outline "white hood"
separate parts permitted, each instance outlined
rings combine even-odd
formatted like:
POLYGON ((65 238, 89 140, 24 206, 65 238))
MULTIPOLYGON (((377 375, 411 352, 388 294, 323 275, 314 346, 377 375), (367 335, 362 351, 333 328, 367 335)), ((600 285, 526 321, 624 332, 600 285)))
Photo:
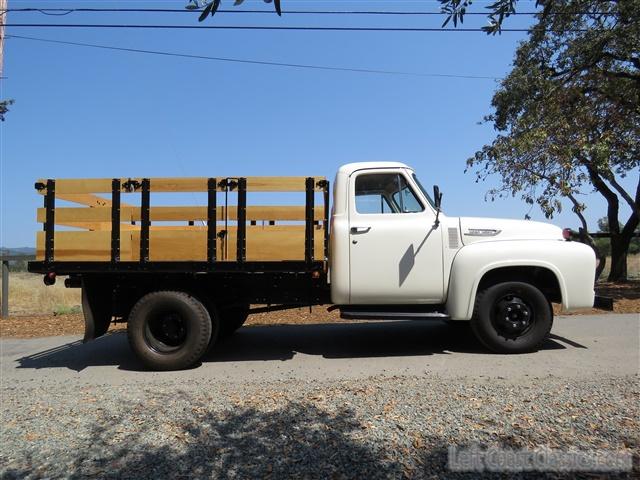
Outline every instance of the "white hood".
POLYGON ((563 239, 561 228, 547 223, 537 222, 525 220, 519 220, 488 218, 460 217, 460 223, 461 235, 463 244, 468 244, 483 241, 526 240, 548 239, 559 240, 563 239))

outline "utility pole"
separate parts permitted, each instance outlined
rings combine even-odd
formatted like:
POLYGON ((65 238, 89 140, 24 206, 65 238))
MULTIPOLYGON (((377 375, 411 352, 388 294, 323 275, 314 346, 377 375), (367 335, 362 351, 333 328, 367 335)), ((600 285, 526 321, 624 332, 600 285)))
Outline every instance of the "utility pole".
POLYGON ((3 76, 3 61, 5 33, 5 29, 4 25, 6 24, 7 14, 7 0, 0 0, 0 21, 1 19, 0 28, 0 78, 4 77, 3 76))

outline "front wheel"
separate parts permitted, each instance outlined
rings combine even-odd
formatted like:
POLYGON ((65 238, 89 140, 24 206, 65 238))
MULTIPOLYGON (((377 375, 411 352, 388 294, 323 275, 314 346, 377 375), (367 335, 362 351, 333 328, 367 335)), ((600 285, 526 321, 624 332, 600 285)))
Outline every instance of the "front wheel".
POLYGON ((135 305, 129 314, 128 325, 128 339, 133 351, 147 367, 156 370, 178 370, 190 367, 199 361, 205 352, 213 334, 217 336, 217 329, 213 328, 212 317, 200 301, 185 292, 171 291, 158 291, 143 296, 135 305))
POLYGON ((537 350, 548 337, 552 326, 553 312, 549 303, 540 290, 530 284, 521 282, 504 282, 492 286, 478 293, 471 325, 476 336, 482 344, 492 351, 498 353, 525 353, 537 350))

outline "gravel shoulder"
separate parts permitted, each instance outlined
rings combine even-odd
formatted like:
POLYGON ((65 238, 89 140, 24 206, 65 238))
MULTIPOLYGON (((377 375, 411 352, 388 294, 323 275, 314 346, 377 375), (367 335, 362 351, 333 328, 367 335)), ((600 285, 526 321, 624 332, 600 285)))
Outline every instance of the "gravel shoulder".
MULTIPOLYGON (((479 348, 469 333, 437 323, 405 322, 243 328, 196 368, 185 372, 144 372, 129 352, 122 332, 83 346, 76 336, 25 340, 5 339, 0 340, 2 419, 0 450, 0 478, 142 478, 477 478, 477 473, 454 473, 447 469, 447 448, 452 447, 544 448, 633 452, 636 471, 601 477, 632 478, 637 475, 640 438, 639 319, 637 315, 558 317, 551 340, 536 354, 509 356, 490 355, 479 348)), ((580 478, 574 473, 549 473, 546 478, 580 478)), ((541 478, 539 471, 521 477, 541 478)), ((507 478, 504 474, 484 474, 488 477, 507 478)))

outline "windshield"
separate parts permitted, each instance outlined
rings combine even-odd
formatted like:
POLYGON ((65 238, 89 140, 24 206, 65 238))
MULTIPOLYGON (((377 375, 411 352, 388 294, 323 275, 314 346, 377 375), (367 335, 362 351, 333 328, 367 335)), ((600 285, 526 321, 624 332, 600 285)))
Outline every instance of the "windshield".
POLYGON ((423 186, 418 179, 415 173, 412 173, 412 177, 415 182, 421 191, 424 195, 431 206, 435 209, 435 204, 434 202, 423 186))

